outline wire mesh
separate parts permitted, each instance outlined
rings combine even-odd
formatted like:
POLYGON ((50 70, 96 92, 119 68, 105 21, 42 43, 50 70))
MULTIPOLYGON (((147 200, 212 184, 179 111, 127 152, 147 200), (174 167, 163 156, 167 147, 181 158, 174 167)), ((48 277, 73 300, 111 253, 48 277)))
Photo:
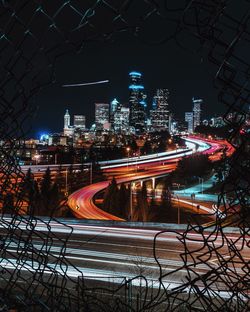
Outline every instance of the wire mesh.
POLYGON ((1 253, 0 262, 1 284, 0 301, 3 311, 14 309, 21 311, 31 310, 36 311, 162 311, 248 311, 250 282, 249 261, 249 134, 240 134, 246 118, 246 106, 249 101, 249 57, 247 52, 249 43, 249 1, 241 0, 236 2, 216 0, 170 1, 140 0, 98 1, 68 1, 2 0, 0 6, 0 76, 0 112, 1 124, 0 128, 1 178, 0 188, 2 211, 1 222, 1 253), (223 204, 228 223, 217 213, 214 228, 198 225, 189 225, 183 233, 175 232, 183 251, 180 257, 183 266, 167 273, 158 258, 157 242, 162 233, 156 234, 154 248, 155 260, 159 267, 159 284, 150 292, 150 282, 145 276, 136 276, 132 279, 125 279, 112 289, 104 283, 99 287, 87 284, 81 271, 67 260, 66 247, 72 233, 72 228, 52 217, 47 220, 37 217, 32 211, 28 217, 20 214, 23 198, 19 183, 25 179, 17 160, 17 150, 23 146, 25 135, 29 132, 30 119, 34 111, 33 98, 41 88, 56 81, 55 65, 58 58, 69 52, 81 53, 87 43, 98 41, 116 40, 124 31, 148 44, 161 44, 173 39, 185 48, 189 47, 183 38, 193 38, 194 48, 204 55, 214 66, 216 72, 214 83, 218 91, 218 100, 227 107, 224 119, 231 127, 230 143, 236 147, 236 151, 230 162, 230 170, 218 200, 218 207, 223 204), (170 288, 166 280, 179 273, 183 277, 182 284, 170 288), (240 228, 238 237, 232 237, 224 230, 230 225, 236 225, 240 228), (143 283, 143 294, 139 292, 140 300, 133 300, 133 284, 139 286, 143 283), (64 235, 53 231, 54 225, 61 225, 64 229, 64 235), (226 202, 226 196, 229 191, 235 195, 233 200, 226 202), (11 197, 12 193, 18 194, 14 203, 11 197), (73 269, 75 276, 69 274, 73 269), (192 233, 196 234, 195 243, 192 233))

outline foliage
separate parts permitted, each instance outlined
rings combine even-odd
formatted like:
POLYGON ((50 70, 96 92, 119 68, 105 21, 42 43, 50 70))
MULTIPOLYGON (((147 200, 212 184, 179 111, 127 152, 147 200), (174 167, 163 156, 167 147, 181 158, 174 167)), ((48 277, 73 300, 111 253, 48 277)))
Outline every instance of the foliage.
POLYGON ((122 183, 118 192, 117 197, 117 215, 122 218, 126 219, 128 218, 128 214, 130 202, 130 189, 127 189, 124 183, 122 183))
POLYGON ((146 222, 150 220, 150 214, 149 205, 147 199, 147 192, 146 183, 144 182, 141 189, 138 193, 138 203, 137 203, 139 207, 140 214, 138 218, 140 219, 140 221, 146 222))
POLYGON ((178 163, 177 168, 174 174, 174 176, 178 179, 188 178, 201 176, 205 174, 210 170, 212 169, 212 166, 210 161, 207 155, 201 154, 195 154, 197 155, 188 156, 181 159, 178 163))
POLYGON ((147 139, 141 149, 141 153, 144 154, 146 154, 147 155, 152 153, 153 151, 151 144, 152 143, 148 140, 147 139))
POLYGON ((216 181, 220 183, 224 181, 227 174, 227 163, 226 150, 224 149, 221 156, 220 160, 216 162, 214 166, 215 175, 216 181))
POLYGON ((229 126, 218 127, 214 127, 202 125, 200 125, 195 128, 195 132, 206 135, 206 136, 213 135, 211 136, 216 136, 221 138, 225 138, 225 139, 229 137, 230 132, 229 131, 229 126))
POLYGON ((103 205, 104 210, 110 213, 115 213, 115 212, 117 208, 117 198, 118 188, 117 183, 115 178, 113 178, 110 183, 108 187, 106 188, 104 196, 103 205))
POLYGON ((3 196, 3 206, 2 210, 4 214, 13 214, 14 212, 15 207, 14 206, 14 197, 12 193, 7 193, 7 194, 3 196))

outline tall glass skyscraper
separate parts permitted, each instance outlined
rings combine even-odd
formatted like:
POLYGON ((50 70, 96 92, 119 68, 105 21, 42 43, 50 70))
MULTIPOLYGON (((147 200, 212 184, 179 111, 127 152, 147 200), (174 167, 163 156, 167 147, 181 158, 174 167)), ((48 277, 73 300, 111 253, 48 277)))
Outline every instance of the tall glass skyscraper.
POLYGON ((156 94, 153 99, 152 110, 150 111, 151 127, 153 131, 159 131, 168 130, 169 128, 169 110, 168 103, 169 93, 168 89, 157 89, 156 94))
POLYGON ((192 98, 193 104, 193 128, 195 132, 195 128, 200 125, 201 121, 201 105, 203 104, 203 100, 202 99, 198 99, 192 98))
POLYGON ((130 122, 130 126, 134 128, 136 133, 142 133, 146 131, 146 100, 145 102, 146 96, 144 92, 144 87, 141 82, 141 77, 142 77, 141 73, 134 71, 133 71, 129 73, 130 82, 129 87, 129 94, 130 122))
POLYGON ((109 121, 109 104, 105 103, 95 103, 95 119, 96 129, 98 130, 102 130, 108 125, 109 121))
POLYGON ((188 133, 193 133, 194 131, 194 122, 193 118, 194 116, 193 112, 185 112, 185 120, 188 124, 188 133))

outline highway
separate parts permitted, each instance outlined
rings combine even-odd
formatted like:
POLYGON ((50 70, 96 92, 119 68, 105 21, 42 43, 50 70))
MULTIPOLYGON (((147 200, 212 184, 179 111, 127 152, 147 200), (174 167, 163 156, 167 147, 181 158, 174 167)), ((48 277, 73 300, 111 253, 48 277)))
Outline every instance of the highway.
MULTIPOLYGON (((124 164, 119 170, 123 169, 123 176, 116 175, 117 183, 119 184, 123 182, 128 183, 141 180, 164 176, 176 168, 177 163, 181 157, 194 153, 195 148, 196 153, 209 153, 209 155, 214 155, 228 144, 224 141, 219 143, 211 140, 205 142, 199 138, 195 137, 185 138, 189 144, 189 150, 180 152, 176 151, 175 155, 172 153, 162 159, 162 157, 158 157, 148 160, 140 162, 136 162, 135 165, 129 168, 134 169, 135 173, 130 173, 128 166, 124 164), (138 165, 140 169, 144 169, 144 171, 137 171, 138 165), (190 149, 190 146, 194 148, 190 149)), ((118 220, 122 221, 123 220, 102 210, 95 205, 93 199, 95 195, 105 189, 109 185, 109 180, 87 186, 71 194, 68 199, 68 204, 74 215, 78 218, 104 220, 118 220)), ((105 170, 110 170, 110 167, 105 170)))
MULTIPOLYGON (((105 181, 82 188, 69 197, 69 206, 78 218, 105 220, 115 220, 109 221, 69 220, 61 220, 67 224, 66 226, 55 221, 38 221, 31 225, 22 221, 16 220, 18 224, 17 228, 22 231, 23 242, 28 236, 29 246, 29 252, 22 253, 27 246, 16 241, 6 239, 2 248, 5 252, 0 260, 1 267, 6 270, 5 278, 11 277, 12 270, 18 270, 27 277, 39 268, 39 273, 45 269, 44 274, 50 276, 53 272, 63 276, 66 271, 67 276, 75 280, 79 277, 97 282, 108 282, 120 284, 125 279, 133 278, 138 275, 146 276, 150 287, 157 289, 164 286, 169 291, 182 286, 188 292, 187 274, 190 280, 198 280, 194 283, 200 290, 204 289, 203 279, 196 279, 205 275, 209 272, 214 275, 213 269, 219 269, 220 273, 209 288, 213 290, 212 296, 220 295, 220 297, 227 298, 231 295, 227 290, 226 277, 228 273, 238 279, 245 274, 245 262, 250 261, 250 255, 249 246, 239 238, 239 233, 237 229, 227 229, 227 240, 221 237, 220 233, 216 236, 207 231, 200 234, 189 232, 185 237, 188 249, 192 254, 193 258, 187 256, 187 263, 183 262, 181 255, 184 251, 183 243, 179 239, 187 226, 169 225, 153 225, 146 227, 139 224, 133 225, 107 213, 95 206, 93 200, 94 195, 107 187, 109 181, 105 181), (32 248, 39 254, 49 255, 48 264, 38 262, 34 252, 32 248), (65 240, 70 236, 65 251, 65 260, 57 264, 56 259, 61 258, 65 240), (237 258, 232 258, 232 245, 237 249, 237 258), (46 241, 49 230, 49 237, 54 238, 49 241, 50 247, 45 244, 43 237, 46 241), (221 262, 226 259, 230 260, 226 266, 221 267, 221 262), (156 235, 156 247, 154 255, 154 240, 156 235), (161 229, 167 230, 163 234, 158 234, 161 229), (220 256, 212 251, 216 248, 220 256), (35 230, 31 237, 29 232, 35 230), (238 261, 241 257, 245 261, 238 261), (158 277, 162 277, 161 284, 158 277), (203 243, 206 237, 206 244, 203 243)), ((164 175, 174 169, 180 156, 179 155, 174 159, 159 161, 153 158, 151 163, 141 164, 143 170, 137 170, 137 165, 128 169, 125 162, 123 168, 126 173, 117 177, 118 183, 135 181, 164 175)), ((214 157, 224 143, 217 144, 210 141, 203 151, 214 157)), ((10 218, 3 221, 0 227, 0 234, 4 235, 8 224, 15 228, 14 221, 10 218)), ((133 281, 135 286, 146 286, 140 278, 133 281)), ((204 211, 206 207, 201 207, 204 211)))
MULTIPOLYGON (((144 155, 119 159, 111 160, 99 161, 98 163, 102 169, 121 167, 125 165, 128 166, 133 166, 138 163, 148 163, 155 159, 159 158, 163 161, 166 159, 171 159, 171 156, 175 157, 176 153, 182 155, 186 153, 190 154, 191 150, 195 148, 195 143, 190 142, 189 147, 187 148, 178 148, 178 149, 160 153, 156 153, 148 155, 144 155)), ((26 165, 22 165, 21 170, 26 173, 30 168, 33 173, 42 172, 46 171, 48 167, 52 170, 56 170, 60 167, 64 169, 68 168, 72 165, 74 169, 79 169, 83 165, 87 167, 91 166, 91 162, 86 163, 66 164, 48 164, 26 165)))
MULTIPOLYGON (((114 283, 119 283, 122 277, 129 279, 141 274, 147 278, 155 288, 159 287, 160 265, 162 270, 163 282, 168 289, 172 289, 185 283, 186 269, 180 255, 184 249, 183 245, 178 239, 179 235, 165 225, 166 232, 159 235, 156 240, 156 261, 153 253, 154 239, 159 230, 146 228, 131 228, 125 223, 121 226, 115 225, 105 226, 89 224, 84 221, 68 220, 67 222, 74 229, 65 251, 66 262, 56 266, 54 261, 62 252, 62 242, 71 232, 70 228, 53 221, 49 222, 50 231, 53 235, 53 243, 49 255, 52 260, 44 267, 49 275, 54 270, 64 275, 64 269, 68 277, 75 278, 82 276, 86 279, 93 279, 97 281, 110 281, 114 283)), ((208 261, 202 258, 203 253, 207 252, 207 248, 204 244, 203 234, 207 237, 208 244, 212 249, 216 247, 224 259, 231 256, 230 247, 220 236, 212 235, 208 232, 199 234, 190 232, 186 237, 188 249, 193 252, 194 260, 188 259, 189 268, 196 271, 190 274, 195 278, 199 274, 205 274, 213 268, 218 268, 219 260, 214 252, 208 261)), ((1 266, 6 269, 16 269, 16 258, 22 249, 22 245, 18 247, 14 242, 2 247, 7 250, 5 259, 1 259, 1 266)), ((41 233, 32 236, 32 241, 28 242, 39 252, 41 251, 47 254, 47 248, 41 237, 48 232, 48 225, 38 221, 35 226, 36 233, 41 233)), ((229 230, 227 237, 231 245, 234 241, 236 247, 245 261, 250 260, 249 247, 242 248, 242 242, 236 229, 229 230)), ((36 257, 30 253, 30 259, 27 255, 19 261, 19 269, 31 272, 36 270, 39 265, 41 271, 44 265, 35 261, 36 257)), ((230 274, 244 274, 243 263, 239 262, 224 269, 230 271, 230 274)), ((226 286, 221 281, 214 284, 213 289, 220 288, 220 296, 226 286)), ((27 224, 19 223, 19 229, 23 228, 27 234, 27 224)), ((203 287, 202 283, 198 281, 197 286, 203 287)), ((177 230, 182 233, 182 229, 177 230)))
MULTIPOLYGON (((95 205, 93 201, 93 197, 98 193, 105 189, 109 185, 110 181, 102 181, 85 187, 75 192, 69 196, 68 200, 68 204, 71 209, 76 217, 81 218, 87 219, 110 220, 118 220, 123 221, 123 220, 102 210, 95 205)), ((149 170, 146 172, 128 173, 119 178, 115 178, 118 184, 123 183, 127 183, 133 181, 147 179, 157 176, 157 177, 162 176, 171 171, 176 167, 176 164, 172 164, 168 165, 167 164, 162 167, 156 170, 149 170)))

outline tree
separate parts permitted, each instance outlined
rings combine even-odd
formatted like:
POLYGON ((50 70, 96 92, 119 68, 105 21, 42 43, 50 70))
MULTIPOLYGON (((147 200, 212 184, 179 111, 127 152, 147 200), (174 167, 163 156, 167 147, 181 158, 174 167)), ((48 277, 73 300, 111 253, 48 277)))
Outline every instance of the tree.
POLYGON ((203 134, 206 136, 210 135, 215 136, 222 138, 223 138, 227 139, 230 135, 230 127, 231 126, 227 125, 220 127, 214 127, 202 125, 200 125, 195 128, 195 132, 202 134, 203 134))
POLYGON ((208 157, 208 155, 199 154, 199 155, 188 156, 181 159, 178 163, 177 168, 175 172, 175 176, 182 179, 183 178, 187 178, 187 179, 197 176, 195 177, 200 176, 205 174, 210 170, 212 169, 211 163, 208 157))
POLYGON ((27 203, 27 214, 32 215, 36 214, 38 213, 39 205, 39 188, 37 183, 34 179, 34 177, 32 173, 30 168, 29 168, 26 174, 22 185, 22 189, 23 197, 27 203))
POLYGON ((215 173, 215 177, 217 181, 218 182, 220 183, 224 181, 227 174, 227 160, 226 149, 223 149, 222 154, 220 160, 216 162, 214 167, 215 173))
POLYGON ((161 204, 162 208, 167 209, 165 208, 170 208, 172 207, 171 202, 171 192, 167 184, 165 182, 162 189, 161 200, 161 204))
POLYGON ((117 197, 118 189, 116 180, 113 178, 110 183, 108 187, 106 188, 104 196, 103 205, 104 210, 110 213, 114 213, 114 215, 117 211, 117 197))
POLYGON ((129 145, 130 145, 131 150, 132 152, 136 152, 138 149, 138 147, 135 139, 132 139, 129 145))
POLYGON ((121 217, 122 218, 126 219, 128 215, 129 203, 129 191, 126 187, 124 183, 122 183, 118 192, 117 197, 117 215, 121 217))
POLYGON ((147 192, 146 183, 144 182, 141 189, 138 193, 137 198, 137 211, 136 209, 137 214, 135 214, 135 219, 137 219, 133 221, 138 221, 140 220, 144 222, 146 222, 150 220, 150 210, 149 205, 147 199, 147 192))
POLYGON ((40 190, 41 196, 41 213, 47 215, 49 212, 51 200, 51 188, 52 184, 51 179, 51 175, 50 168, 48 167, 43 177, 41 184, 41 192, 40 190))
POLYGON ((61 190, 64 186, 65 188, 65 180, 64 173, 61 163, 58 168, 57 173, 55 179, 55 180, 61 190))
POLYGON ((50 199, 51 197, 50 205, 50 209, 51 213, 53 213, 57 211, 60 205, 60 194, 58 186, 58 185, 55 181, 52 186, 50 192, 50 199))
POLYGON ((148 154, 152 153, 152 149, 151 142, 147 140, 146 140, 142 148, 141 149, 142 154, 148 154))
POLYGON ((15 209, 14 204, 14 197, 12 193, 7 193, 3 198, 3 209, 2 207, 3 214, 13 214, 15 209))
POLYGON ((72 193, 74 189, 74 181, 76 180, 75 177, 75 173, 73 169, 73 165, 71 164, 68 169, 67 175, 68 191, 70 193, 72 193))
POLYGON ((159 141, 159 146, 158 144, 157 152, 162 153, 160 152, 165 152, 167 149, 167 145, 168 147, 167 141, 166 139, 161 137, 159 141))

